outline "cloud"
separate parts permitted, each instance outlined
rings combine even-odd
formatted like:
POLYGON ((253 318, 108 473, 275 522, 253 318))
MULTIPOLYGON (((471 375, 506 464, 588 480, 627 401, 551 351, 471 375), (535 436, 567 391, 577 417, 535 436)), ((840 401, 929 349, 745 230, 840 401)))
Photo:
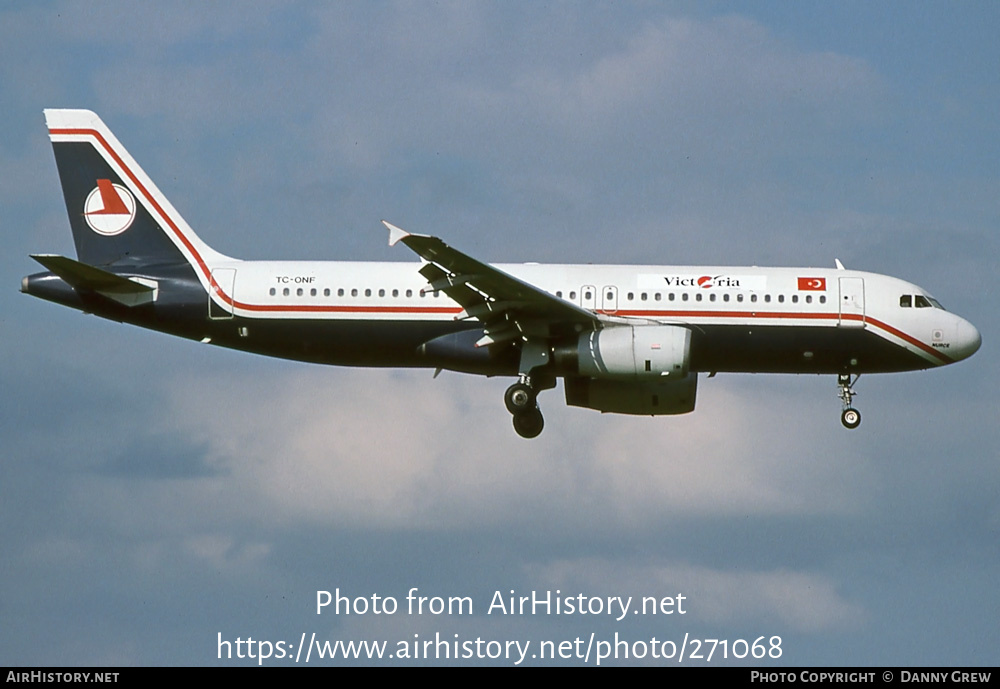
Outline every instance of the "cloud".
POLYGON ((565 596, 575 594, 633 596, 633 609, 646 597, 652 596, 658 601, 667 595, 676 599, 682 593, 687 600, 679 604, 691 618, 728 628, 753 622, 772 621, 802 632, 811 632, 855 628, 864 622, 866 614, 861 606, 846 599, 838 592, 836 583, 826 575, 780 568, 769 570, 737 571, 678 563, 641 564, 635 561, 614 561, 595 558, 586 558, 526 566, 527 575, 534 585, 560 589, 565 596))
MULTIPOLYGON (((516 437, 501 402, 502 382, 446 374, 434 381, 428 373, 315 369, 251 377, 222 375, 174 381, 157 436, 184 438, 184 466, 192 466, 191 448, 203 448, 204 471, 232 484, 234 493, 254 496, 244 506, 249 518, 262 514, 282 520, 405 528, 461 529, 525 521, 591 527, 604 532, 627 524, 648 530, 661 518, 675 516, 829 514, 856 512, 867 498, 865 459, 831 461, 832 452, 812 450, 808 428, 772 444, 754 436, 767 415, 736 391, 712 383, 701 410, 683 417, 632 418, 565 408, 557 390, 540 398, 548 419, 546 432, 534 442, 516 437)), ((818 434, 834 432, 833 424, 803 419, 818 434)), ((156 470, 169 476, 169 466, 156 470)))
MULTIPOLYGON (((718 143, 724 155, 757 148, 764 138, 768 146, 781 145, 779 134, 802 136, 817 126, 843 126, 867 117, 880 107, 885 86, 875 70, 862 60, 844 55, 800 50, 784 44, 760 24, 746 18, 731 16, 704 20, 670 17, 649 21, 619 48, 608 51, 568 71, 543 63, 518 75, 507 89, 497 91, 486 101, 492 107, 502 103, 513 118, 530 113, 550 122, 553 130, 571 138, 603 136, 619 144, 618 131, 637 138, 632 147, 659 150, 681 143, 694 133, 702 144, 718 143), (721 120, 729 122, 725 129, 718 128, 721 120)), ((785 145, 801 145, 798 139, 785 145)))

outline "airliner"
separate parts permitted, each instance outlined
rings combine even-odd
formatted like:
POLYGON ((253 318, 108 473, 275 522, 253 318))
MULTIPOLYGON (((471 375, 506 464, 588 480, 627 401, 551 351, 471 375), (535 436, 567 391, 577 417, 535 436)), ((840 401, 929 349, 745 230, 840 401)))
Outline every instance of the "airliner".
POLYGON ((76 247, 76 259, 54 254, 31 255, 47 270, 23 277, 21 292, 105 318, 227 348, 312 363, 372 367, 418 367, 516 379, 503 396, 517 433, 526 439, 540 435, 544 422, 536 399, 563 378, 566 404, 609 413, 657 416, 689 413, 695 408, 698 375, 725 372, 828 374, 837 376, 843 426, 856 429, 862 417, 853 404, 855 383, 862 374, 919 370, 946 365, 969 357, 979 349, 982 336, 970 322, 948 311, 922 287, 893 277, 846 269, 838 259, 833 269, 700 266, 488 264, 459 251, 437 237, 410 233, 384 220, 390 246, 401 244, 416 254, 419 262, 245 261, 228 257, 205 245, 97 115, 87 110, 44 111, 76 247))

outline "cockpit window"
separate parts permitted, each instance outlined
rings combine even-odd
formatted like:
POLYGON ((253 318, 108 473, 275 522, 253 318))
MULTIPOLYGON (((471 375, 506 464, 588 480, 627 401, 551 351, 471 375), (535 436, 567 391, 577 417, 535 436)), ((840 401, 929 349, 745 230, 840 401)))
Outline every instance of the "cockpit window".
POLYGON ((946 310, 937 300, 932 297, 925 295, 901 295, 899 301, 900 307, 907 308, 911 307, 922 308, 928 308, 932 307, 937 309, 946 310))

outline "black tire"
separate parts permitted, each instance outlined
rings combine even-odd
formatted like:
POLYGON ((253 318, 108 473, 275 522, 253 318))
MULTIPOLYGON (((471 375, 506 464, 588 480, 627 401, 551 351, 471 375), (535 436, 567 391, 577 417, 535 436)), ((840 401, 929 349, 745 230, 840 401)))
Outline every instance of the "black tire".
POLYGON ((852 408, 848 408, 843 411, 841 418, 842 423, 846 428, 851 429, 857 428, 861 422, 861 417, 860 412, 852 408))
POLYGON ((512 414, 516 415, 527 411, 531 409, 535 406, 535 401, 536 393, 531 387, 523 383, 515 383, 507 389, 504 399, 507 410, 512 414))
POLYGON ((544 427, 544 420, 541 412, 537 407, 531 410, 515 414, 513 417, 513 425, 516 432, 522 437, 528 439, 537 437, 542 431, 544 427))

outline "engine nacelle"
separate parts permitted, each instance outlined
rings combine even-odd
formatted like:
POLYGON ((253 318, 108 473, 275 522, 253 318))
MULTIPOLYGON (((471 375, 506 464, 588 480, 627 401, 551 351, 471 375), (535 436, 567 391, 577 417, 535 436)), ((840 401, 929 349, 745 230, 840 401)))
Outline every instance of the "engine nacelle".
POLYGON ((687 327, 669 325, 649 325, 645 326, 616 326, 590 332, 580 335, 577 345, 577 370, 580 375, 597 378, 637 379, 655 379, 668 378, 672 380, 683 378, 688 375, 691 332, 687 327))
POLYGON ((567 405, 594 409, 602 412, 641 415, 671 415, 692 412, 696 401, 697 373, 688 373, 683 377, 662 378, 658 380, 632 381, 571 377, 565 378, 565 395, 567 405))

